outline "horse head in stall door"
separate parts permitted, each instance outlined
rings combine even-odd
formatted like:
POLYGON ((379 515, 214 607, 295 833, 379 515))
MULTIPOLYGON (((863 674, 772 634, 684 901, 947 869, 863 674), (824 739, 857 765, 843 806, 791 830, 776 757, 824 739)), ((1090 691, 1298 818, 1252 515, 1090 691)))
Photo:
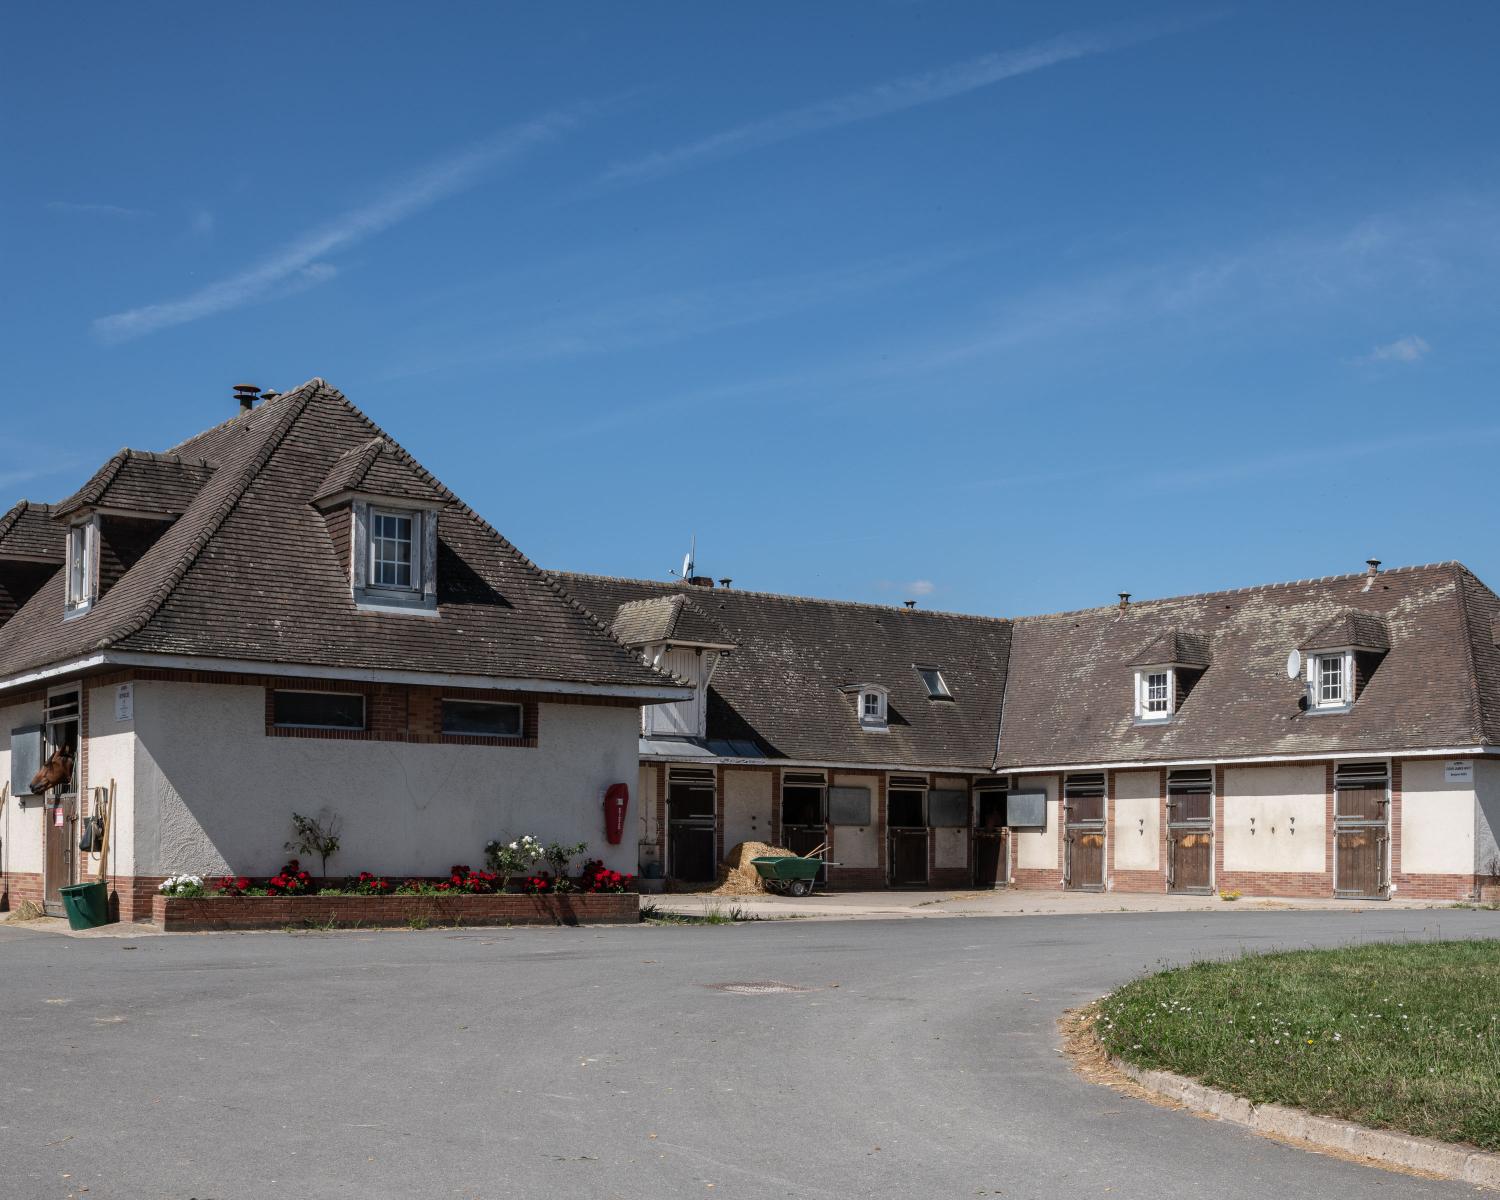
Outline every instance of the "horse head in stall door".
POLYGON ((74 758, 71 746, 55 749, 30 782, 31 794, 43 794, 53 788, 66 785, 72 780, 74 758))

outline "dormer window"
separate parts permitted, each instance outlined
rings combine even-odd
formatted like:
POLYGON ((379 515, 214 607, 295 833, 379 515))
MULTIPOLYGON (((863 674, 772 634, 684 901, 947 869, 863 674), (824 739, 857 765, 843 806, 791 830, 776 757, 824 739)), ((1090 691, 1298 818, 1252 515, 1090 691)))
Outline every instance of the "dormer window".
POLYGON ((875 729, 884 730, 889 728, 889 714, 888 691, 879 684, 848 684, 842 690, 854 694, 860 729, 875 729))
POLYGON ((1140 669, 1136 673, 1136 693, 1135 716, 1138 721, 1146 722, 1165 721, 1173 715, 1175 692, 1174 679, 1175 669, 1170 667, 1140 669))
POLYGON ((934 666, 917 666, 916 669, 926 689, 930 699, 939 700, 949 700, 953 698, 940 669, 934 666))
POLYGON ((98 560, 99 530, 98 517, 71 526, 68 531, 66 549, 66 587, 65 616, 76 616, 88 610, 98 596, 98 560))
POLYGON ((364 610, 436 612, 436 562, 438 510, 429 508, 398 508, 356 498, 351 505, 354 536, 352 561, 354 566, 353 591, 356 604, 364 610))

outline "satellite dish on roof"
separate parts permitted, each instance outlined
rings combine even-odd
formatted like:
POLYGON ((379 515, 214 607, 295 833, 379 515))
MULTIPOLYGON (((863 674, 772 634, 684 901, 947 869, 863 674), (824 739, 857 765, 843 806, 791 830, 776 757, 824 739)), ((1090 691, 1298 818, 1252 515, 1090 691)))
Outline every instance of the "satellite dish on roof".
POLYGON ((1301 673, 1302 663, 1302 657, 1300 651, 1294 648, 1288 652, 1286 663, 1286 672, 1289 679, 1298 679, 1301 673))

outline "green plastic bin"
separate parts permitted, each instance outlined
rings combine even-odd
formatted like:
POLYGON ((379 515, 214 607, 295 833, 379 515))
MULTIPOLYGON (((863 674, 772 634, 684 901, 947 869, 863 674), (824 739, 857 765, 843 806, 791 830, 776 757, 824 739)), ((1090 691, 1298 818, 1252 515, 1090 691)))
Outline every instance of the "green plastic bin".
POLYGON ((61 887, 60 892, 70 926, 74 931, 110 924, 107 884, 102 881, 61 887))

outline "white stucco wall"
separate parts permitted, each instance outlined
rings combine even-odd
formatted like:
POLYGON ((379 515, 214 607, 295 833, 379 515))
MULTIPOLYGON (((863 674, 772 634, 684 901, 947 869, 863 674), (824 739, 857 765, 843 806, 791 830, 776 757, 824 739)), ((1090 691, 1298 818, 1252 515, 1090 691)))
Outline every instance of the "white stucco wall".
POLYGON ((588 841, 588 852, 616 870, 636 871, 637 849, 630 816, 621 846, 605 842, 602 799, 608 784, 638 781, 638 713, 632 708, 540 704, 537 748, 493 747, 267 737, 264 730, 264 693, 260 687, 156 682, 136 684, 137 780, 134 809, 135 871, 154 875, 186 870, 266 875, 284 863, 292 811, 316 815, 332 809, 342 820, 342 848, 329 864, 330 873, 440 874, 457 862, 482 867, 488 840, 530 834, 544 841, 588 841))
MULTIPOLYGON (((874 824, 870 826, 838 826, 834 828, 834 859, 848 868, 876 869, 880 864, 880 832, 874 824)), ((872 821, 878 814, 879 777, 868 775, 843 775, 835 774, 831 780, 832 786, 867 788, 870 792, 872 821)))
POLYGON ((1406 760, 1402 766, 1401 871, 1411 874, 1467 874, 1473 871, 1476 858, 1476 814, 1475 791, 1481 777, 1480 764, 1476 763, 1475 783, 1448 783, 1445 779, 1445 760, 1406 760))
POLYGON ((725 853, 741 842, 750 840, 764 842, 770 839, 772 807, 772 772, 768 769, 744 769, 726 768, 723 773, 724 787, 724 823, 723 844, 725 853))
POLYGON ((1013 831, 1012 836, 1015 846, 1015 862, 1018 869, 1060 869, 1058 825, 1058 777, 1048 776, 1020 776, 1013 785, 1015 791, 1046 791, 1047 829, 1038 831, 1013 831))
MULTIPOLYGON (((108 790, 112 778, 115 783, 115 810, 109 855, 110 874, 134 875, 134 837, 124 836, 134 828, 134 798, 136 782, 135 726, 133 719, 116 720, 116 685, 88 689, 88 764, 85 785, 91 793, 97 788, 108 790)), ((98 872, 99 855, 87 855, 81 866, 84 875, 98 872)))
POLYGON ((1500 875, 1500 760, 1480 759, 1475 762, 1476 805, 1475 820, 1475 872, 1486 875, 1500 875))
POLYGON ((1114 776, 1114 792, 1112 797, 1113 821, 1114 864, 1117 870, 1142 870, 1155 871, 1160 869, 1160 812, 1161 773, 1157 770, 1117 771, 1114 776))
MULTIPOLYGON (((8 794, 0 811, 0 867, 7 871, 39 873, 43 870, 43 804, 39 797, 21 798, 8 794)), ((38 702, 0 707, 0 784, 8 784, 10 779, 10 738, 12 729, 39 724, 42 720, 43 704, 38 702)))
POLYGON ((1223 808, 1224 870, 1300 873, 1322 873, 1325 869, 1325 768, 1320 764, 1290 764, 1226 769, 1224 795, 1219 801, 1223 808))

